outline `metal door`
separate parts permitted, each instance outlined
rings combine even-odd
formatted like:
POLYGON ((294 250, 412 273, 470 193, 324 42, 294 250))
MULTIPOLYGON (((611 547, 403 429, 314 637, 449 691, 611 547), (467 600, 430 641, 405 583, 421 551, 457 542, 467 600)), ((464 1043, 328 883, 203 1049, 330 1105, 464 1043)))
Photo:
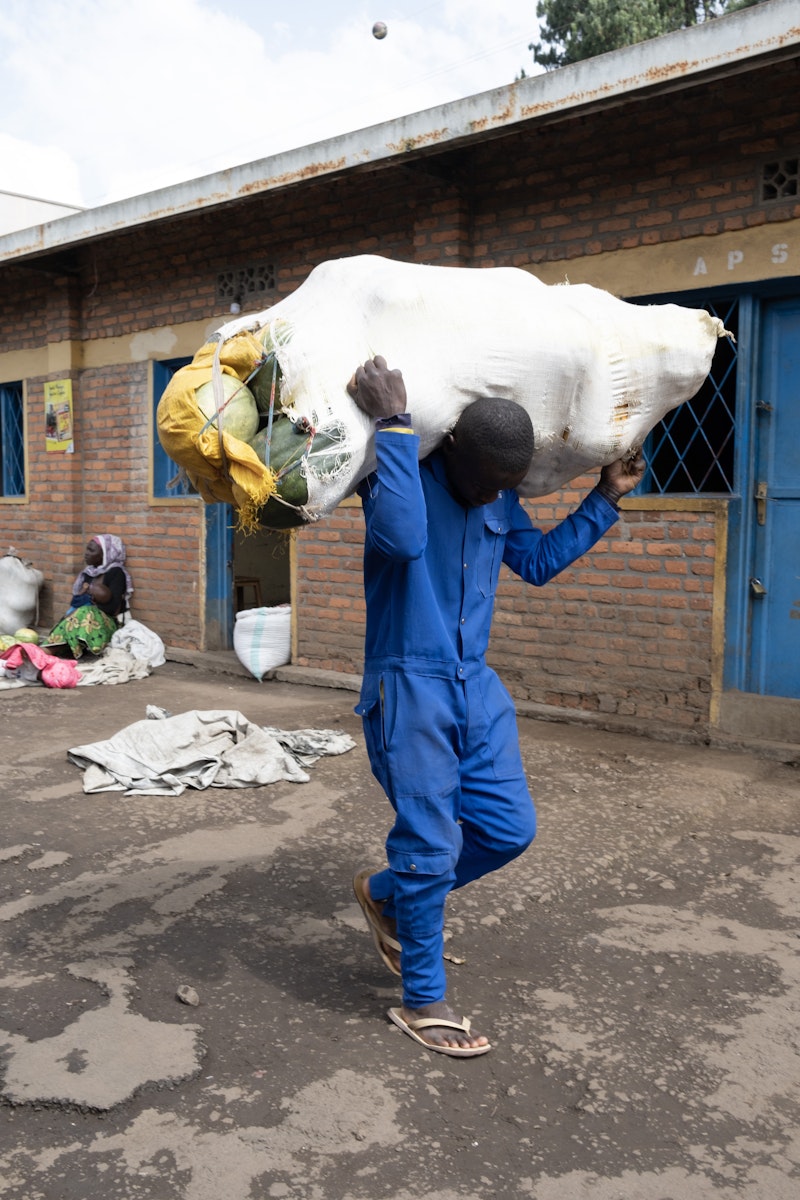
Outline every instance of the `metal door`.
POLYGON ((210 650, 230 649, 233 644, 233 507, 227 504, 211 503, 205 506, 206 536, 205 541, 206 592, 205 601, 205 649, 210 650))
POLYGON ((763 313, 758 397, 756 401, 755 451, 751 527, 750 622, 749 691, 772 696, 800 698, 800 298, 766 304, 763 313))

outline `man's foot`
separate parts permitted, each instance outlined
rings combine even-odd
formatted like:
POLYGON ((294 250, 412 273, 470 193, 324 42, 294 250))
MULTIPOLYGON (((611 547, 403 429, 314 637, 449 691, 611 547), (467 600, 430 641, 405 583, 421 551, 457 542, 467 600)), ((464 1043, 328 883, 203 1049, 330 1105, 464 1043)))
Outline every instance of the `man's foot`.
POLYGON ((457 1057, 471 1057, 487 1053, 492 1047, 486 1037, 473 1031, 468 1018, 460 1018, 444 1000, 416 1009, 390 1009, 388 1015, 395 1024, 421 1045, 436 1052, 457 1057))
POLYGON ((372 872, 365 868, 354 877, 353 886, 355 895, 368 923, 377 950, 384 964, 397 976, 401 975, 400 963, 401 947, 396 936, 396 921, 382 917, 384 903, 372 899, 369 890, 369 879, 372 872))

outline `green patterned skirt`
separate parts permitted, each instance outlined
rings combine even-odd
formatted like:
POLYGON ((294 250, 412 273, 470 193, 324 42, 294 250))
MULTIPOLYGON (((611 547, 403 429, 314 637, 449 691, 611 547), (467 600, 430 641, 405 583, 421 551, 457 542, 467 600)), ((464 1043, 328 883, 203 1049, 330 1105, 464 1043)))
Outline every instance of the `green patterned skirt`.
POLYGON ((106 614, 94 604, 87 604, 79 607, 62 619, 50 632, 47 639, 47 645, 68 645, 74 659, 78 659, 87 650, 94 654, 99 654, 105 647, 118 627, 116 619, 106 614))

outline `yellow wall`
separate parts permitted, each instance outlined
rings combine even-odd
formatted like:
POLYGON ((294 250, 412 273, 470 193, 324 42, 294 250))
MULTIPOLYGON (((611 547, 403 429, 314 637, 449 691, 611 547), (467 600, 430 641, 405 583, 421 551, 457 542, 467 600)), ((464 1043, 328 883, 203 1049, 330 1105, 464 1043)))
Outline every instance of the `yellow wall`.
POLYGON ((588 283, 620 296, 646 295, 709 289, 724 286, 734 287, 759 281, 800 276, 800 219, 706 237, 699 237, 605 253, 564 261, 534 264, 526 268, 546 283, 588 283))

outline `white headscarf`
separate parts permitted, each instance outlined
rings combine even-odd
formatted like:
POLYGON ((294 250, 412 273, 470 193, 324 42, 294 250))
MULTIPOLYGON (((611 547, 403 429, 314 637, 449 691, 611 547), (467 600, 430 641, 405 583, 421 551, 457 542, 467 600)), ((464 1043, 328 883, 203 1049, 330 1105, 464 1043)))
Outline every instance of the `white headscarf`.
POLYGON ((103 575, 114 566, 122 569, 125 575, 126 581, 125 598, 127 602, 134 589, 131 577, 125 565, 126 552, 124 544, 120 538, 115 535, 106 534, 92 535, 90 540, 96 542, 102 551, 102 562, 96 566, 86 565, 77 576, 73 586, 73 593, 77 593, 86 577, 96 578, 103 575))

